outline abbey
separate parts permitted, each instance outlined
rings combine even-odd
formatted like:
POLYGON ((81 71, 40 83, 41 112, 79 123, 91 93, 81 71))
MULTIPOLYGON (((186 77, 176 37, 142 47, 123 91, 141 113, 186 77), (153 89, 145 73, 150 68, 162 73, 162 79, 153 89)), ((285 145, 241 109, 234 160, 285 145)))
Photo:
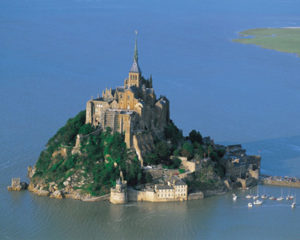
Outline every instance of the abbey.
POLYGON ((128 78, 125 79, 124 86, 118 87, 115 89, 106 89, 98 98, 89 100, 86 105, 86 122, 98 127, 105 129, 109 127, 115 132, 117 131, 125 134, 125 141, 128 148, 133 148, 135 149, 140 160, 142 163, 142 156, 145 152, 153 150, 153 141, 155 137, 161 138, 163 137, 164 129, 170 120, 169 113, 169 100, 165 97, 161 97, 157 99, 152 84, 152 76, 148 79, 146 79, 142 76, 138 60, 137 40, 135 40, 135 45, 133 62, 129 72, 128 78))

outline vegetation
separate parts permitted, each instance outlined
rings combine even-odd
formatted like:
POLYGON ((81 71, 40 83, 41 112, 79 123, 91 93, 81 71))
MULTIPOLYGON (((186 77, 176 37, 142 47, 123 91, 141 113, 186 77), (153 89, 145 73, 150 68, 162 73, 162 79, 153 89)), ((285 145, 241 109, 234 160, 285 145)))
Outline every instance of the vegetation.
POLYGON ((46 183, 55 182, 61 187, 63 187, 63 182, 69 177, 82 171, 81 175, 87 180, 88 184, 84 184, 79 188, 93 195, 97 195, 107 193, 111 186, 115 185, 115 181, 120 175, 121 169, 129 185, 135 185, 139 183, 143 180, 142 172, 136 155, 128 150, 124 141, 124 136, 119 133, 112 133, 109 128, 102 132, 97 131, 97 134, 92 134, 97 130, 89 124, 85 124, 85 113, 84 111, 68 121, 65 126, 60 129, 49 141, 45 150, 41 154, 36 164, 36 172, 33 177, 33 181, 37 181, 42 180, 46 183), (78 133, 83 134, 83 139, 81 145, 81 154, 71 155, 71 149, 75 143, 75 138, 78 133), (62 148, 68 149, 65 155, 60 152, 62 148))
MULTIPOLYGON (((85 123, 85 111, 82 111, 73 118, 68 120, 64 127, 60 128, 56 134, 48 141, 46 149, 42 151, 36 165, 36 172, 32 179, 33 183, 38 183, 42 182, 46 188, 54 182, 60 190, 65 187, 64 182, 71 178, 77 181, 74 188, 93 195, 101 195, 109 192, 110 188, 115 185, 116 178, 119 178, 121 170, 129 186, 135 186, 142 183, 148 182, 152 182, 152 176, 148 173, 143 174, 137 155, 126 147, 124 140, 124 136, 118 132, 114 133, 108 128, 103 131, 85 123), (77 134, 81 134, 81 140, 80 151, 76 154, 71 153, 76 141, 77 134)), ((144 158, 144 164, 149 165, 162 164, 163 168, 174 169, 179 169, 179 173, 184 173, 185 169, 180 169, 181 163, 179 156, 184 156, 188 159, 201 160, 206 157, 210 157, 211 161, 202 166, 201 171, 196 173, 191 181, 188 181, 191 190, 200 190, 212 188, 218 183, 217 176, 224 176, 224 169, 220 163, 220 160, 225 153, 224 149, 216 149, 214 145, 208 145, 204 144, 201 134, 197 130, 192 130, 187 137, 183 137, 182 131, 178 129, 172 121, 165 129, 165 139, 156 139, 154 151, 148 153, 144 158)))
POLYGON ((187 180, 188 188, 189 186, 189 192, 203 191, 208 190, 213 190, 218 189, 223 187, 223 184, 219 175, 216 173, 215 168, 213 162, 207 162, 203 164, 201 169, 193 174, 191 179, 187 180))
POLYGON ((246 44, 254 44, 267 49, 271 49, 276 50, 281 52, 292 53, 296 53, 299 57, 300 53, 300 28, 260 28, 256 29, 251 29, 246 31, 240 32, 240 38, 232 40, 235 42, 246 44))

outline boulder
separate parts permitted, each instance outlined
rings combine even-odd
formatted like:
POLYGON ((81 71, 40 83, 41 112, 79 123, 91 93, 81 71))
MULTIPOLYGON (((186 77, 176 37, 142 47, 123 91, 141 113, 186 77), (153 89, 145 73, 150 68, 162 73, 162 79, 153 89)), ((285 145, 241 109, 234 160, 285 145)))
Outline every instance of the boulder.
POLYGON ((62 192, 58 190, 57 190, 50 195, 51 198, 62 199, 64 196, 62 192))

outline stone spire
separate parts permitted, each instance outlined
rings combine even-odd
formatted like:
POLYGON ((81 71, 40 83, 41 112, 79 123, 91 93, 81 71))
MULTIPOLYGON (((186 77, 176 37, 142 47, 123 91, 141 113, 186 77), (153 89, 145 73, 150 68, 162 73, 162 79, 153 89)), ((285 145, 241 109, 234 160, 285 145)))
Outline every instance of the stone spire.
POLYGON ((138 54, 137 43, 137 39, 138 31, 137 30, 135 31, 136 37, 135 41, 134 56, 134 62, 135 60, 138 64, 138 54))
POLYGON ((135 31, 136 37, 135 41, 134 56, 133 63, 131 67, 130 72, 136 73, 140 73, 140 69, 138 63, 138 56, 137 41, 137 37, 138 31, 135 31))

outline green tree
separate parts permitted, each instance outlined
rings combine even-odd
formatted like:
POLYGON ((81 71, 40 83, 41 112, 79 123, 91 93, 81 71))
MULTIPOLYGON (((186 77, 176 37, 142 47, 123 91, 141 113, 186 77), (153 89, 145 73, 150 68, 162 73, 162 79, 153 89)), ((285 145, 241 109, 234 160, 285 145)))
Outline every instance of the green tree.
POLYGON ((203 144, 202 137, 202 136, 199 131, 193 130, 189 133, 189 139, 192 143, 196 143, 194 142, 198 143, 203 144))
POLYGON ((193 157, 194 151, 193 145, 189 142, 185 142, 182 147, 181 154, 189 159, 191 159, 193 157))

